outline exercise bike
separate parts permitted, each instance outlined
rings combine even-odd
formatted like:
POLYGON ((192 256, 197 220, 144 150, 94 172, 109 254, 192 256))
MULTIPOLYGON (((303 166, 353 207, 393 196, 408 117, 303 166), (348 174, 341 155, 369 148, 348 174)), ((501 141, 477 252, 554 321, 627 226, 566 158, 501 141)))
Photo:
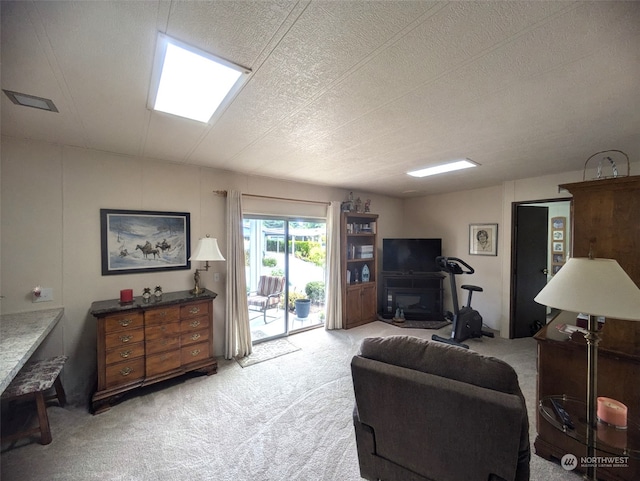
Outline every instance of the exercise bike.
POLYGON ((468 349, 470 347, 462 342, 469 338, 494 337, 494 333, 482 330, 483 320, 478 311, 474 310, 471 306, 471 301, 473 292, 483 292, 483 288, 473 285, 462 285, 461 288, 468 291, 468 296, 467 303, 463 308, 459 308, 455 276, 463 274, 472 274, 475 272, 473 268, 461 259, 454 257, 450 257, 438 256, 435 261, 440 270, 449 274, 454 313, 447 312, 447 318, 452 320, 452 328, 451 337, 447 338, 436 335, 431 336, 433 340, 455 345, 468 349))

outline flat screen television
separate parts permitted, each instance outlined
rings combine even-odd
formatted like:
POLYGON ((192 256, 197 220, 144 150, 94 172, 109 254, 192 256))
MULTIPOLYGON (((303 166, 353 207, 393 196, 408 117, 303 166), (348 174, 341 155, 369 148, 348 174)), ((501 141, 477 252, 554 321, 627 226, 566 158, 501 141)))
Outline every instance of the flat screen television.
POLYGON ((438 272, 439 270, 435 262, 435 258, 441 255, 442 245, 442 240, 439 238, 383 238, 383 263, 382 270, 386 272, 395 272, 405 274, 415 273, 438 272))

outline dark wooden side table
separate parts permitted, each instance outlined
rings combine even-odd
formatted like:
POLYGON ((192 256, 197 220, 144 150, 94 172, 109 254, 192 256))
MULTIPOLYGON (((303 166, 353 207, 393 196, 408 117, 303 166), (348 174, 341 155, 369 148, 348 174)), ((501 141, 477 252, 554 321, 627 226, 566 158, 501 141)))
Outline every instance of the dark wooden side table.
MULTIPOLYGON (((569 399, 586 401, 587 358, 585 341, 582 334, 577 332, 570 337, 557 331, 555 326, 559 321, 564 322, 571 317, 572 313, 562 313, 559 317, 547 325, 534 336, 538 344, 537 369, 537 399, 538 405, 546 406, 552 396, 558 396, 561 392, 569 399)), ((601 346, 599 350, 598 367, 598 395, 616 399, 628 406, 630 419, 637 420, 640 416, 640 357, 634 353, 624 352, 601 346)), ((536 414, 537 436, 534 445, 536 454, 546 459, 560 459, 566 454, 573 454, 580 460, 581 455, 586 457, 585 430, 581 436, 579 431, 573 434, 562 430, 550 420, 551 416, 546 416, 547 410, 539 409, 536 414)), ((598 478, 609 481, 640 481, 640 459, 630 455, 628 467, 602 468, 597 470, 598 478)), ((585 422, 586 410, 580 414, 580 408, 572 400, 567 405, 579 424, 585 422)), ((616 321, 607 320, 602 330, 603 341, 609 334, 608 330, 617 330, 616 321)), ((611 455, 610 450, 604 451, 599 444, 597 456, 611 455)), ((632 449, 640 449, 636 441, 632 449)), ((637 433, 630 438, 637 441, 637 433)))

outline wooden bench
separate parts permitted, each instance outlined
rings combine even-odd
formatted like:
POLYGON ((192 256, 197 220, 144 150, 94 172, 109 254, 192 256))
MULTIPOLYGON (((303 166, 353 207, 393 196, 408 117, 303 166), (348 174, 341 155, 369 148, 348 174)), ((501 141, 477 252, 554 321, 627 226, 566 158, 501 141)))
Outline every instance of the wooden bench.
POLYGON ((24 366, 2 394, 1 399, 9 401, 24 399, 35 398, 39 423, 38 427, 28 429, 2 437, 2 441, 10 441, 40 433, 40 443, 44 445, 51 443, 52 439, 46 407, 46 402, 50 400, 57 400, 61 408, 66 402, 66 397, 59 376, 68 357, 63 355, 44 360, 31 361, 24 366), (56 395, 45 396, 45 392, 55 387, 56 395))

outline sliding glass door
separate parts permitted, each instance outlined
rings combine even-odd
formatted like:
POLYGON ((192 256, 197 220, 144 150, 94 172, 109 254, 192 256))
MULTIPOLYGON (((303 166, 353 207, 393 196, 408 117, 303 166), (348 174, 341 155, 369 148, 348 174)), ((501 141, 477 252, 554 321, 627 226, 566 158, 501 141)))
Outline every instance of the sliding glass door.
POLYGON ((325 220, 299 219, 281 217, 245 216, 244 221, 247 290, 252 338, 254 343, 287 335, 294 332, 323 325, 325 317, 326 226, 325 220))

